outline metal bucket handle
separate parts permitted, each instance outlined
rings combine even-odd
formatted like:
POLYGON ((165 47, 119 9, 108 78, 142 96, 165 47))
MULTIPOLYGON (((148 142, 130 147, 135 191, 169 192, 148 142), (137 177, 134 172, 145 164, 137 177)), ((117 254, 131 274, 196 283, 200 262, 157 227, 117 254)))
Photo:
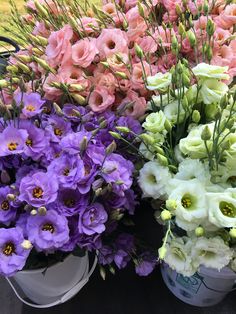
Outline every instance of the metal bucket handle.
POLYGON ((96 267, 97 263, 97 256, 95 256, 93 264, 87 276, 79 282, 68 291, 58 300, 48 304, 45 304, 41 305, 29 302, 24 299, 24 295, 22 291, 20 290, 18 286, 16 286, 14 280, 6 277, 6 279, 16 295, 20 301, 29 306, 36 308, 47 308, 62 304, 69 300, 70 299, 78 293, 85 285, 89 280, 90 277, 93 273, 96 267))

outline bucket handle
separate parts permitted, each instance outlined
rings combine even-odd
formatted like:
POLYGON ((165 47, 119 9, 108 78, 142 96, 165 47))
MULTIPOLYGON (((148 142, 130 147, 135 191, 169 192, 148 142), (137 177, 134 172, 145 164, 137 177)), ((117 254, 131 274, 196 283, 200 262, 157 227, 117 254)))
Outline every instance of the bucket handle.
POLYGON ((11 279, 6 277, 6 279, 13 290, 15 294, 18 298, 21 301, 25 304, 31 307, 38 308, 47 308, 62 304, 69 300, 70 299, 78 293, 85 285, 89 280, 90 277, 93 273, 96 267, 97 263, 97 256, 95 256, 93 264, 87 276, 83 280, 79 282, 68 291, 58 300, 54 302, 48 304, 40 305, 26 301, 23 296, 22 291, 19 291, 20 289, 16 287, 14 280, 11 279))

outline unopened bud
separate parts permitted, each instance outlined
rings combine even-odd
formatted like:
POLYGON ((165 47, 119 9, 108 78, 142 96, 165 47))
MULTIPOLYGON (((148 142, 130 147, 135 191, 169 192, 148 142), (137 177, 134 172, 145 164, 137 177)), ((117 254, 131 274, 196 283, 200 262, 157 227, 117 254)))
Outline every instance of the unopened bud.
POLYGON ((141 59, 144 57, 144 53, 141 47, 137 44, 135 44, 135 52, 138 58, 141 59))
POLYGON ((177 206, 177 202, 175 200, 169 199, 167 200, 166 201, 166 207, 167 209, 172 211, 175 210, 176 210, 177 206))
POLYGON ((34 48, 36 47, 32 48, 33 55, 34 54, 38 56, 42 56, 45 52, 44 51, 39 49, 40 48, 34 48))
POLYGON ((59 105, 55 103, 53 103, 53 107, 55 111, 57 114, 57 115, 62 116, 64 115, 59 105))
POLYGON ((33 245, 32 244, 29 240, 25 240, 21 243, 21 247, 26 250, 28 250, 32 249, 33 245))
POLYGON ((229 234, 231 238, 235 239, 236 237, 236 228, 232 228, 231 230, 230 228, 229 234))
POLYGON ((100 62, 105 68, 109 68, 109 63, 107 62, 100 62))
POLYGON ((198 110, 194 110, 192 114, 192 120, 194 123, 198 123, 200 121, 201 117, 200 112, 198 110))
POLYGON ((40 58, 34 56, 33 59, 34 61, 44 69, 47 71, 52 72, 50 73, 56 74, 56 71, 48 65, 48 63, 44 60, 40 58))
POLYGON ((206 16, 209 12, 209 10, 208 1, 205 0, 203 6, 203 11, 206 16))
POLYGON ((165 210, 164 209, 161 213, 161 219, 164 221, 170 220, 172 216, 170 212, 171 211, 165 210))
POLYGON ((187 32, 187 36, 189 40, 190 44, 192 48, 196 46, 197 40, 196 42, 196 38, 192 30, 188 30, 187 32))
POLYGON ((190 86, 190 82, 191 82, 189 77, 190 76, 186 75, 186 73, 183 73, 182 78, 184 86, 189 87, 190 86))
POLYGON ((144 9, 142 4, 138 1, 138 7, 139 15, 144 18, 145 18, 145 14, 144 9))
POLYGON ((185 94, 182 100, 182 106, 184 110, 188 110, 189 104, 188 105, 188 100, 186 96, 185 94))
POLYGON ((177 3, 175 7, 177 15, 179 15, 179 17, 182 13, 182 11, 179 5, 177 3))
POLYGON ((71 84, 69 85, 70 91, 71 89, 75 91, 80 92, 84 90, 84 87, 82 85, 78 84, 71 84))
POLYGON ((36 8, 39 14, 46 18, 48 18, 48 13, 45 7, 38 2, 39 1, 34 1, 35 8, 36 8))
POLYGON ((186 36, 186 32, 185 27, 181 22, 178 27, 178 31, 181 36, 184 37, 186 36))
POLYGON ((6 198, 7 198, 8 201, 15 201, 16 200, 16 196, 13 194, 7 194, 6 198))
POLYGON ((71 93, 71 95, 76 102, 80 105, 85 105, 86 103, 86 98, 76 93, 71 93))
POLYGON ((121 139, 122 137, 119 133, 111 131, 109 131, 109 134, 116 139, 121 139))
POLYGON ((130 129, 128 127, 122 126, 117 126, 116 129, 117 130, 123 133, 130 133, 130 129))
POLYGON ((223 110, 224 109, 227 107, 228 103, 228 97, 226 93, 221 99, 220 102, 220 106, 223 110))
POLYGON ((211 37, 213 35, 215 30, 215 26, 214 22, 210 19, 208 19, 206 28, 207 34, 211 37))
POLYGON ((106 154, 109 155, 115 151, 117 147, 116 142, 115 141, 111 141, 113 142, 109 145, 108 146, 106 149, 106 154))
POLYGON ((4 80, 0 80, 0 88, 6 88, 8 85, 9 84, 8 81, 4 80))
POLYGON ((2 170, 1 172, 1 176, 0 179, 1 177, 1 182, 4 184, 8 184, 11 180, 10 176, 6 170, 2 170))
POLYGON ((208 45, 207 44, 206 51, 206 56, 208 61, 210 61, 211 60, 213 55, 212 48, 208 45))
POLYGON ((6 67, 7 72, 12 72, 10 73, 16 74, 18 71, 19 70, 17 66, 13 65, 10 65, 6 67))
POLYGON ((25 55, 17 55, 17 59, 18 59, 22 62, 26 63, 30 63, 32 60, 33 59, 29 56, 25 55))
POLYGON ((84 136, 80 144, 80 151, 82 151, 82 152, 86 150, 88 144, 88 140, 86 136, 84 136))
POLYGON ((206 125, 203 130, 201 135, 201 139, 204 141, 210 140, 212 135, 210 130, 208 126, 206 125))
POLYGON ((166 256, 167 250, 165 246, 161 246, 163 247, 159 248, 158 252, 160 261, 161 260, 164 260, 165 256, 166 256))
POLYGON ((37 215, 37 211, 38 210, 34 209, 32 210, 31 210, 30 214, 33 216, 37 215))
POLYGON ((105 269, 101 266, 100 267, 100 274, 103 280, 107 279, 106 278, 106 273, 105 269))
POLYGON ((167 119, 166 118, 164 125, 165 129, 169 132, 172 130, 172 126, 171 122, 167 119))
POLYGON ((117 71, 116 73, 115 71, 115 74, 116 76, 121 78, 124 79, 128 79, 128 77, 126 73, 117 71))
POLYGON ((197 227, 195 230, 195 235, 198 237, 200 237, 204 235, 205 231, 203 227, 197 227))
POLYGON ((149 145, 153 145, 155 143, 155 139, 150 135, 146 133, 144 133, 139 136, 139 137, 143 140, 145 144, 149 145))
POLYGON ((46 207, 42 206, 38 208, 38 214, 42 216, 45 216, 47 212, 47 211, 46 207))
POLYGON ((37 36, 37 38, 39 42, 41 45, 42 46, 47 46, 48 44, 48 39, 44 37, 40 36, 37 36))
POLYGON ((164 156, 160 154, 157 153, 156 156, 157 159, 160 164, 160 165, 164 166, 168 166, 168 159, 164 156))

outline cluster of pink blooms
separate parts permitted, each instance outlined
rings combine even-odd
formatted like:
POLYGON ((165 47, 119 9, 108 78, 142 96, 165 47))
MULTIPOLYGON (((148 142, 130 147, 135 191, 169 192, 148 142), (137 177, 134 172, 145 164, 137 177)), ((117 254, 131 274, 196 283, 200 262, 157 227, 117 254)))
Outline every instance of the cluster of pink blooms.
MULTIPOLYGON (((202 45, 208 40, 207 29, 207 21, 211 18, 215 29, 212 39, 212 55, 211 64, 229 67, 229 74, 232 80, 236 73, 236 40, 232 36, 235 30, 236 18, 236 4, 228 4, 224 1, 218 0, 208 4, 208 11, 206 15, 203 8, 206 3, 202 0, 151 0, 139 3, 135 0, 122 1, 105 1, 101 9, 105 17, 104 22, 90 9, 86 13, 81 10, 80 17, 72 16, 73 21, 77 23, 77 30, 68 23, 64 23, 59 27, 54 27, 50 20, 37 19, 37 10, 35 6, 35 2, 31 0, 26 4, 29 14, 23 19, 33 26, 33 35, 47 38, 48 42, 40 57, 53 69, 53 73, 47 74, 45 69, 35 62, 31 62, 29 65, 38 78, 42 78, 45 97, 52 101, 59 101, 65 93, 61 85, 69 87, 69 91, 75 101, 88 104, 94 112, 103 112, 108 109, 122 108, 124 113, 138 119, 144 115, 150 95, 145 86, 145 77, 161 72, 167 72, 176 62, 177 56, 170 47, 174 36, 180 44, 180 55, 188 60, 193 65, 202 61, 202 45), (185 15, 187 28, 188 18, 191 15, 192 27, 197 42, 194 48, 191 44, 189 37, 179 34, 179 25, 185 15), (143 58, 137 55, 135 48, 137 44, 143 53, 143 58), (154 14, 158 15, 156 22, 151 18, 154 14)), ((52 0, 39 0, 38 3, 45 6, 50 14, 58 16, 66 13, 52 0)), ((20 54, 34 55, 34 47, 31 43, 27 48, 27 52, 21 50, 20 54)), ((72 15, 68 9, 68 18, 72 15)), ((15 60, 11 59, 14 65, 15 60)))

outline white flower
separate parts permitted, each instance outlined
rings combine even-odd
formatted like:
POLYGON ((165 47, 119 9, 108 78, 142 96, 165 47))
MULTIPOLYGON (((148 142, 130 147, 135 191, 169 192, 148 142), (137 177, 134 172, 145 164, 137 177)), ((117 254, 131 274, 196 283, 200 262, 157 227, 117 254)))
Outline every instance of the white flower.
POLYGON ((213 79, 208 79, 203 82, 200 91, 200 95, 205 105, 206 104, 219 103, 221 99, 228 91, 228 86, 224 83, 217 81, 219 80, 213 79))
POLYGON ((185 118, 186 113, 183 108, 181 104, 179 106, 178 104, 178 100, 175 100, 164 107, 164 113, 167 119, 171 122, 175 124, 178 120, 178 114, 179 116, 179 123, 183 122, 185 118))
POLYGON ((159 165, 157 162, 151 161, 149 163, 148 161, 140 171, 139 177, 138 180, 140 186, 143 192, 143 196, 146 197, 151 197, 155 199, 162 198, 166 198, 166 186, 168 182, 171 178, 171 175, 168 169, 159 165))
POLYGON ((151 76, 147 77, 147 89, 152 90, 159 90, 164 91, 170 86, 172 77, 171 73, 167 72, 163 74, 163 73, 160 72, 155 75, 156 76, 151 76))
POLYGON ((182 153, 179 148, 179 145, 176 145, 174 149, 174 152, 176 160, 180 163, 181 162, 185 159, 182 153))
POLYGON ((234 189, 230 189, 232 190, 227 190, 223 193, 224 192, 218 193, 207 193, 206 195, 209 211, 209 221, 220 228, 222 227, 223 228, 228 227, 226 228, 236 227, 236 198, 234 198, 235 193, 236 195, 236 190, 234 189))
POLYGON ((189 239, 186 245, 183 238, 176 238, 172 240, 171 239, 170 243, 167 243, 166 247, 167 251, 164 260, 169 266, 177 272, 185 276, 191 276, 196 272, 198 267, 193 267, 191 256, 191 240, 189 239))
POLYGON ((163 112, 164 111, 158 111, 160 112, 155 112, 150 114, 147 116, 145 121, 142 126, 148 131, 154 133, 158 133, 162 132, 166 130, 165 127, 166 117, 163 112))
POLYGON ((206 267, 215 268, 219 270, 228 265, 233 255, 233 251, 230 249, 228 245, 226 245, 222 238, 218 237, 210 238, 201 237, 196 239, 194 245, 193 243, 192 249, 191 256, 192 254, 192 259, 196 265, 202 265, 206 267))
POLYGON ((152 96, 152 101, 148 102, 148 109, 152 109, 152 102, 155 106, 156 107, 160 108, 162 104, 163 108, 165 106, 170 102, 171 102, 175 99, 169 95, 167 94, 165 94, 161 96, 160 95, 156 95, 152 96))
POLYGON ((182 180, 190 180, 196 178, 203 182, 205 181, 209 182, 210 180, 210 175, 209 171, 208 166, 199 160, 197 159, 193 159, 187 158, 189 159, 184 159, 179 165, 178 172, 175 176, 175 178, 182 180))
POLYGON ((228 74, 224 73, 228 71, 228 67, 217 66, 204 63, 201 63, 192 69, 192 70, 196 77, 197 76, 199 78, 212 78, 222 80, 227 80, 230 78, 228 74))
POLYGON ((196 179, 185 181, 174 179, 179 183, 177 187, 170 193, 168 199, 176 201, 177 206, 175 211, 176 219, 176 224, 187 231, 190 231, 196 228, 207 216, 207 210, 205 196, 206 192, 201 182, 196 179), (184 222, 187 222, 185 227, 184 222))

